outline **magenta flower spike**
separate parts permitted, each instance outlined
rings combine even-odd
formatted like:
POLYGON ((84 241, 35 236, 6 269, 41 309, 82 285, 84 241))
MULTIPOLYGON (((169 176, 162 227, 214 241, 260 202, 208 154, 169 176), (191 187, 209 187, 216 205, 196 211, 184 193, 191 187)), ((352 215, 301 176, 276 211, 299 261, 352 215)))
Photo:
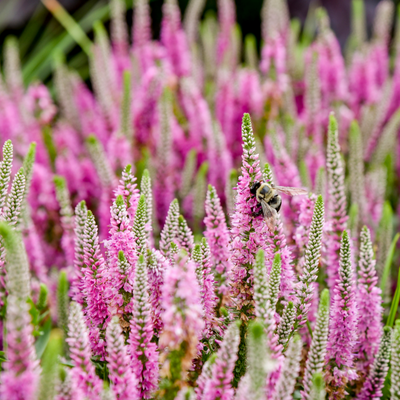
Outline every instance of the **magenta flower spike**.
POLYGON ((162 310, 163 310, 162 303, 161 294, 164 282, 164 273, 170 265, 170 262, 162 255, 160 251, 152 249, 148 259, 148 281, 150 297, 152 323, 154 328, 154 333, 158 336, 164 326, 161 318, 162 310))
POLYGON ((151 30, 150 9, 148 0, 140 0, 135 3, 134 12, 133 35, 133 44, 135 48, 140 48, 146 45, 152 39, 151 30))
POLYGON ((312 220, 310 227, 309 238, 306 248, 303 268, 301 274, 298 279, 295 290, 297 299, 296 306, 297 310, 296 321, 294 327, 295 330, 300 326, 306 323, 311 306, 312 306, 315 288, 315 282, 318 276, 319 263, 321 254, 321 244, 324 222, 324 205, 321 194, 319 195, 315 203, 312 220))
POLYGON ((232 77, 230 73, 223 68, 217 77, 217 85, 215 99, 215 114, 226 139, 226 143, 233 160, 237 160, 240 156, 242 152, 240 145, 240 132, 237 128, 235 110, 236 100, 234 88, 231 84, 231 79, 232 77))
POLYGON ((186 35, 181 25, 181 21, 180 10, 176 0, 167 0, 163 6, 163 17, 161 31, 161 42, 166 49, 168 59, 172 66, 175 74, 180 77, 189 75, 191 70, 191 60, 186 35))
POLYGON ((391 344, 392 330, 388 325, 383 329, 383 333, 378 353, 376 355, 373 365, 372 365, 368 376, 361 391, 356 398, 360 400, 380 400, 383 394, 382 390, 384 386, 385 379, 389 369, 389 363, 391 352, 391 344))
POLYGON ((284 36, 277 33, 276 35, 268 37, 262 50, 262 59, 260 64, 260 68, 263 74, 273 76, 274 72, 276 74, 276 78, 277 86, 275 86, 279 94, 282 94, 285 90, 287 86, 287 58, 286 41, 284 36))
POLYGON ((114 193, 116 199, 118 195, 122 195, 124 200, 131 224, 133 224, 135 214, 140 195, 139 194, 139 190, 136 183, 136 177, 132 173, 132 165, 127 165, 124 169, 122 173, 122 177, 119 183, 117 188, 114 193))
POLYGON ((102 187, 98 209, 101 233, 100 237, 105 238, 107 235, 107 227, 109 219, 109 208, 112 203, 112 189, 116 184, 115 176, 103 147, 101 143, 96 136, 90 135, 86 141, 88 151, 94 165, 102 187))
POLYGON ((206 227, 204 234, 209 245, 211 256, 211 260, 215 270, 216 279, 218 288, 217 289, 222 296, 227 295, 229 288, 229 275, 232 268, 230 260, 229 247, 230 237, 224 213, 222 209, 220 200, 214 186, 209 185, 205 204, 206 216, 204 219, 204 223, 206 227))
POLYGON ((61 240, 61 245, 65 254, 67 263, 68 267, 69 266, 73 265, 74 259, 74 221, 73 210, 71 206, 70 197, 66 182, 64 178, 60 176, 55 176, 54 181, 56 192, 56 197, 58 202, 60 206, 61 224, 63 229, 63 236, 61 240))
POLYGON ((110 224, 111 226, 109 239, 104 241, 104 245, 106 250, 108 266, 108 280, 105 287, 107 288, 104 294, 107 299, 108 306, 112 313, 120 313, 124 303, 124 298, 125 292, 131 292, 132 288, 132 281, 135 267, 138 256, 136 250, 136 237, 135 233, 131 228, 131 223, 129 218, 124 200, 122 195, 118 195, 111 208, 111 219, 110 224), (124 258, 127 268, 120 269, 120 252, 123 252, 124 258))
POLYGON ((232 32, 234 27, 236 16, 235 4, 233 0, 218 0, 218 17, 220 25, 220 30, 217 41, 217 60, 219 65, 223 64, 230 69, 234 69, 236 65, 234 50, 232 44, 232 32))
MULTIPOLYGON (((161 225, 167 214, 170 203, 174 197, 174 188, 172 164, 173 150, 172 146, 173 142, 172 123, 173 119, 172 110, 172 95, 165 89, 162 99, 159 102, 157 115, 159 120, 157 126, 158 140, 156 152, 156 160, 155 165, 156 169, 156 173, 154 189, 155 208, 157 211, 157 219, 160 225, 161 225)), ((168 4, 164 4, 166 7, 168 4)))
MULTIPOLYGON (((231 280, 231 295, 235 300, 237 309, 240 313, 242 308, 252 300, 253 292, 252 283, 252 270, 256 254, 259 249, 267 247, 265 241, 269 231, 262 215, 259 215, 260 207, 255 197, 251 195, 250 188, 253 182, 257 180, 261 180, 262 176, 256 151, 256 146, 254 138, 249 114, 244 114, 242 124, 243 155, 242 156, 242 174, 237 185, 237 195, 236 199, 235 212, 231 219, 231 235, 230 250, 232 263, 231 280)), ((244 314, 242 318, 248 318, 244 314)))
POLYGON ((127 55, 129 43, 128 38, 128 32, 127 25, 125 19, 126 9, 124 1, 118 0, 114 0, 110 2, 111 26, 111 39, 114 52, 117 56, 122 58, 127 55))
POLYGON ((107 354, 106 359, 108 363, 109 374, 109 378, 112 384, 112 389, 118 400, 135 400, 139 397, 136 391, 136 382, 135 377, 130 367, 130 359, 128 355, 127 349, 124 343, 124 337, 119 322, 119 318, 114 316, 107 328, 106 334, 107 350, 107 354))
POLYGON ((356 348, 358 370, 362 371, 365 374, 372 363, 379 347, 380 340, 382 333, 382 312, 383 314, 381 291, 377 285, 378 279, 375 267, 375 261, 373 258, 373 250, 369 229, 364 225, 360 235, 360 244, 357 295, 357 302, 359 309, 358 332, 358 340, 356 348))
POLYGON ((29 400, 34 398, 39 384, 40 371, 39 362, 36 358, 34 343, 34 338, 32 334, 31 316, 29 314, 29 307, 25 300, 12 295, 8 296, 6 323, 6 337, 7 349, 5 355, 7 360, 3 365, 4 370, 0 376, 2 384, 0 387, 0 395, 2 399, 13 400, 29 400))
POLYGON ((213 135, 212 118, 211 113, 208 105, 200 89, 192 78, 184 78, 182 81, 182 106, 187 116, 189 127, 189 142, 181 145, 185 144, 185 151, 188 146, 196 150, 200 157, 204 151, 204 146, 203 142, 206 141, 209 148, 212 144, 212 133, 213 135))
MULTIPOLYGON (((283 224, 280 215, 278 214, 275 227, 273 233, 268 229, 266 240, 266 265, 269 274, 273 264, 274 257, 278 252, 281 257, 281 281, 279 297, 283 297, 285 302, 294 300, 293 290, 294 290, 295 277, 293 268, 291 251, 287 245, 286 237, 283 231, 283 224)), ((263 177, 267 181, 274 184, 271 170, 269 164, 265 164, 263 177)))
MULTIPOLYGON (((194 262, 188 258, 187 254, 181 250, 181 252, 174 256, 172 265, 165 271, 164 278, 164 284, 162 290, 162 304, 164 309, 161 316, 164 326, 162 334, 160 336, 159 345, 162 352, 160 358, 162 362, 167 360, 171 351, 182 349, 181 364, 182 371, 188 370, 191 365, 192 359, 197 355, 197 345, 204 329, 203 312, 200 297, 200 289, 196 279, 194 262)), ((168 372, 161 370, 162 377, 168 372)))
POLYGON ((97 377, 94 366, 91 361, 91 354, 89 342, 89 337, 81 307, 77 302, 72 302, 70 305, 69 321, 68 328, 68 337, 66 340, 70 349, 70 356, 74 364, 71 372, 72 376, 72 384, 80 388, 87 397, 91 400, 98 400, 102 387, 101 379, 97 377))
POLYGON ((85 309, 85 313, 87 317, 90 330, 90 342, 93 350, 96 354, 105 355, 105 342, 100 336, 100 331, 105 329, 105 325, 109 318, 109 312, 106 300, 109 295, 105 289, 110 286, 106 284, 110 278, 103 256, 100 250, 98 234, 98 230, 93 213, 89 210, 87 214, 84 231, 84 262, 86 266, 84 276, 84 292, 86 296, 87 307, 85 309))
POLYGON ((296 244, 296 248, 298 256, 298 264, 301 269, 304 263, 304 253, 309 237, 309 232, 312 220, 316 197, 316 196, 312 194, 309 196, 304 196, 301 201, 300 205, 300 209, 298 217, 298 225, 295 230, 294 236, 294 240, 296 244))
POLYGON ((75 235, 74 240, 74 267, 71 285, 71 291, 72 299, 82 305, 83 305, 86 297, 84 290, 84 283, 83 278, 85 265, 84 258, 84 239, 85 225, 88 211, 85 202, 81 201, 75 208, 75 212, 74 231, 75 235))
POLYGON ((327 281, 330 288, 334 287, 338 279, 340 244, 340 236, 347 226, 346 203, 346 198, 344 184, 344 169, 341 157, 338 139, 338 128, 337 121, 332 113, 329 118, 327 156, 328 186, 329 190, 328 205, 328 220, 330 220, 331 228, 328 234, 327 243, 326 266, 326 270, 328 277, 327 281))
POLYGON ((85 400, 85 397, 82 391, 78 386, 74 384, 72 378, 72 374, 70 370, 66 371, 66 376, 63 382, 59 383, 57 390, 57 394, 54 400, 85 400))
MULTIPOLYGON (((289 155, 284 146, 280 144, 283 138, 281 132, 277 131, 270 136, 266 136, 265 143, 267 157, 276 175, 277 182, 282 186, 297 187, 303 187, 298 168, 289 155)), ((285 222, 285 232, 290 237, 292 237, 294 233, 294 226, 299 212, 302 196, 288 197, 284 196, 286 206, 282 210, 285 222)))
POLYGON ((152 398, 152 393, 157 389, 158 383, 158 356, 157 345, 151 341, 153 334, 153 327, 151 319, 149 298, 147 280, 148 282, 146 262, 143 255, 140 255, 136 267, 135 281, 133 292, 133 318, 131 319, 130 326, 129 344, 131 357, 131 365, 136 381, 136 386, 138 393, 140 399, 148 399, 152 398))
POLYGON ((232 322, 227 331, 225 332, 224 339, 218 352, 209 377, 205 382, 204 387, 204 392, 200 394, 199 399, 204 400, 229 400, 233 399, 234 390, 231 385, 231 382, 233 378, 233 371, 237 357, 237 353, 240 339, 239 332, 239 327, 236 322, 232 322))
POLYGON ((328 15, 325 11, 319 10, 320 28, 320 33, 315 48, 318 55, 318 69, 321 91, 321 95, 322 107, 328 110, 332 103, 336 101, 346 101, 348 94, 348 88, 344 59, 342 55, 339 43, 335 35, 331 29, 328 15))
POLYGON ((201 244, 196 244, 193 251, 192 258, 196 265, 196 274, 198 283, 199 283, 201 295, 201 302, 203 306, 205 323, 204 336, 209 337, 212 335, 212 328, 218 328, 217 320, 215 314, 215 310, 218 298, 215 294, 215 285, 214 276, 211 271, 210 250, 207 242, 205 238, 203 238, 201 244))
POLYGON ((313 45, 306 51, 305 64, 305 85, 304 108, 301 115, 305 125, 306 131, 308 136, 313 138, 318 146, 321 144, 322 138, 321 139, 322 129, 321 123, 322 117, 320 111, 322 109, 321 98, 321 84, 318 69, 318 54, 313 45))
POLYGON ((207 151, 207 155, 210 165, 220 165, 220 168, 209 168, 208 175, 208 181, 216 188, 219 193, 224 193, 230 171, 232 167, 232 156, 227 147, 226 138, 221 129, 220 124, 216 121, 213 122, 212 134, 209 138, 209 143, 207 151))
POLYGON ((327 347, 327 353, 325 359, 325 369, 326 371, 325 380, 327 384, 327 392, 331 395, 333 399, 343 399, 347 382, 357 378, 354 362, 355 357, 354 352, 357 342, 357 330, 358 310, 356 302, 356 295, 351 262, 350 241, 347 231, 343 231, 340 250, 340 258, 339 279, 334 288, 334 294, 331 306, 330 314, 329 333, 327 347))

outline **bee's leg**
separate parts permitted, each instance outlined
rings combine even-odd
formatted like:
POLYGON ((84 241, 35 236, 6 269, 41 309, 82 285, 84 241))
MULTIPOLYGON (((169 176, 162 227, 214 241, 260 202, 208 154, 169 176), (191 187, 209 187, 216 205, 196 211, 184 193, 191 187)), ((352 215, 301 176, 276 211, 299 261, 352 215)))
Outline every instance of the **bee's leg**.
POLYGON ((254 215, 254 216, 259 217, 257 216, 263 215, 262 207, 260 206, 259 208, 255 210, 254 215))

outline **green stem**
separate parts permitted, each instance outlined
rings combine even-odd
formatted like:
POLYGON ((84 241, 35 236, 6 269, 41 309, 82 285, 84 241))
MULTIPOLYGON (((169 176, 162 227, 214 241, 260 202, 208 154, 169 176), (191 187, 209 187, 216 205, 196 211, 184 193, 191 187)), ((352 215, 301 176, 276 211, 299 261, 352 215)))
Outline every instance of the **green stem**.
POLYGON ((306 325, 308 329, 309 333, 311 337, 312 338, 313 338, 313 334, 311 326, 309 321, 307 319, 306 324, 306 325))
POLYGON ((395 319, 397 312, 400 299, 400 266, 399 269, 397 285, 393 300, 392 302, 390 311, 387 324, 388 326, 393 327, 395 320, 395 319))
POLYGON ((69 34, 77 43, 90 58, 91 55, 92 43, 80 26, 66 10, 62 6, 57 0, 41 0, 44 5, 53 15, 66 30, 69 34))
POLYGON ((399 232, 397 233, 394 238, 389 248, 389 249, 381 280, 381 284, 380 287, 382 292, 381 295, 384 296, 385 291, 390 272, 390 269, 394 255, 395 250, 397 242, 400 236, 399 232))

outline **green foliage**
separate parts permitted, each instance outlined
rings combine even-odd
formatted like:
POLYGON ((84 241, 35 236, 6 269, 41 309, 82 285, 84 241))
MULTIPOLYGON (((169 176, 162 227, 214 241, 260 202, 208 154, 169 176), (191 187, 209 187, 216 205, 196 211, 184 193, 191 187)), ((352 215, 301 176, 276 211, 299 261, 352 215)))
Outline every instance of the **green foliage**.
POLYGON ((64 331, 64 338, 68 337, 67 336, 68 324, 68 317, 69 299, 68 292, 69 286, 66 271, 61 271, 59 275, 57 291, 57 302, 58 320, 58 324, 60 328, 64 331))
POLYGON ((242 323, 240 327, 240 340, 238 352, 238 358, 235 365, 234 372, 234 377, 232 383, 233 387, 237 388, 240 380, 245 375, 247 368, 247 364, 246 360, 247 356, 247 347, 246 342, 247 330, 248 324, 242 323))
POLYGON ((30 306, 29 312, 32 318, 32 324, 34 328, 33 333, 34 336, 39 336, 43 335, 46 330, 45 323, 49 316, 49 311, 50 310, 46 309, 47 305, 47 299, 48 291, 47 286, 42 283, 40 286, 40 290, 37 303, 35 304, 31 298, 28 298, 27 302, 30 306))
POLYGON ((47 305, 48 291, 48 289, 46 285, 42 283, 41 282, 40 287, 38 299, 36 306, 39 311, 43 310, 47 305))
POLYGON ((58 357, 61 355, 62 347, 62 332, 56 329, 51 332, 50 339, 48 343, 45 351, 42 358, 41 367, 42 371, 40 383, 39 388, 39 393, 38 400, 50 400, 54 399, 55 392, 56 386, 58 357))
POLYGON ((121 132, 129 141, 132 140, 132 136, 133 134, 131 125, 130 121, 131 111, 131 75, 130 71, 126 70, 123 74, 123 98, 122 102, 121 121, 121 132))
POLYGON ((43 127, 42 132, 43 141, 47 150, 48 155, 50 160, 51 166, 53 173, 55 170, 55 163, 57 156, 57 149, 54 141, 53 136, 52 128, 50 126, 47 126, 43 127))
POLYGON ((397 285, 395 293, 392 302, 388 319, 387 324, 389 327, 393 327, 394 322, 396 317, 399 304, 400 300, 400 268, 399 268, 397 285))
POLYGON ((43 325, 39 327, 39 331, 36 331, 40 334, 39 335, 35 343, 35 348, 36 354, 38 359, 40 359, 45 350, 49 340, 50 336, 51 329, 52 327, 51 320, 49 317, 43 325))
POLYGON ((400 237, 400 233, 397 233, 393 239, 390 245, 386 259, 382 275, 380 287, 382 291, 382 294, 386 293, 386 288, 391 269, 392 264, 397 243, 400 237))
POLYGON ((178 349, 170 351, 168 355, 169 367, 169 377, 162 379, 159 386, 160 390, 159 391, 161 395, 157 398, 168 400, 174 400, 176 396, 180 389, 180 382, 182 378, 182 360, 185 355, 187 343, 183 342, 178 349))
POLYGON ((265 384, 268 372, 271 368, 272 363, 269 359, 269 355, 267 349, 266 335, 263 322, 256 320, 254 320, 249 323, 248 329, 247 346, 247 352, 248 372, 250 379, 250 384, 251 398, 255 400, 261 400, 265 398, 265 384), (261 358, 263 362, 258 362, 261 358))
POLYGON ((325 400, 325 384, 321 372, 317 373, 315 373, 312 378, 312 387, 309 399, 312 400, 325 400))

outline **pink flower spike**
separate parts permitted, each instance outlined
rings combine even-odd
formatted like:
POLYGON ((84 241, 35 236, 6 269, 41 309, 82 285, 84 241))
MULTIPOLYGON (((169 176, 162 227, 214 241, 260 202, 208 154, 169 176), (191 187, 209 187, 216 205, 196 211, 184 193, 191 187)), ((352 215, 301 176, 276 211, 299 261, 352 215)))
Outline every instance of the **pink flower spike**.
POLYGON ((364 225, 360 235, 359 269, 358 274, 359 276, 357 288, 357 302, 359 309, 359 318, 357 327, 358 331, 358 340, 356 348, 358 370, 366 374, 378 350, 382 331, 382 312, 383 314, 381 291, 377 285, 378 279, 375 267, 375 261, 373 258, 373 251, 369 229, 364 225))
POLYGON ((219 198, 214 187, 209 184, 205 206, 206 212, 206 216, 204 220, 206 230, 204 233, 210 248, 211 258, 215 271, 216 278, 218 286, 218 290, 221 295, 226 295, 229 287, 229 276, 232 266, 230 261, 229 246, 230 237, 226 222, 225 216, 223 212, 219 198))
POLYGON ((68 337, 66 340, 70 348, 70 355, 74 365, 71 372, 73 385, 78 386, 90 400, 98 400, 102 387, 102 383, 95 373, 95 369, 91 361, 91 355, 88 332, 85 324, 81 306, 77 303, 73 302, 70 305, 70 309, 68 329, 68 337))
MULTIPOLYGON (((203 313, 200 298, 200 289, 196 279, 194 262, 190 260, 185 252, 181 250, 182 251, 173 257, 174 263, 165 271, 164 278, 164 284, 162 290, 162 304, 164 308, 162 315, 162 319, 164 326, 159 342, 161 352, 160 361, 167 361, 170 352, 181 348, 182 343, 185 343, 181 370, 185 371, 189 369, 192 363, 192 359, 196 356, 198 343, 204 328, 203 313)), ((170 373, 166 370, 161 370, 163 375, 170 373)))
POLYGON ((100 330, 105 329, 109 316, 108 307, 106 301, 107 291, 105 290, 109 281, 109 274, 102 254, 100 250, 98 234, 98 230, 94 216, 90 210, 88 211, 84 231, 84 261, 86 266, 83 285, 86 296, 87 307, 84 309, 87 317, 90 329, 90 340, 92 348, 95 353, 104 357, 105 353, 105 344, 104 340, 100 338, 100 330))
POLYGON ((237 322, 232 322, 225 334, 224 339, 217 354, 215 362, 212 367, 212 371, 209 378, 206 381, 204 385, 204 392, 200 398, 202 400, 228 400, 233 398, 234 390, 231 385, 231 382, 233 378, 233 371, 237 357, 240 338, 239 331, 239 326, 237 322))
POLYGON ((29 307, 25 300, 18 298, 11 294, 8 298, 7 308, 6 333, 7 350, 5 355, 7 360, 3 365, 4 371, 1 375, 2 384, 0 387, 0 394, 2 399, 13 400, 29 400, 34 398, 38 387, 40 372, 39 362, 36 357, 32 332, 31 318, 29 314, 29 307))
POLYGON ((338 279, 340 243, 340 236, 347 227, 346 200, 344 181, 345 173, 341 157, 338 139, 338 128, 337 121, 332 113, 329 118, 327 156, 328 186, 329 187, 328 208, 328 219, 332 225, 327 238, 326 270, 328 277, 327 281, 330 288, 334 287, 338 279))
POLYGON ((140 255, 136 267, 135 280, 133 292, 133 317, 130 323, 129 345, 130 349, 132 369, 136 380, 136 386, 140 399, 148 399, 152 398, 152 394, 158 386, 158 355, 156 343, 151 342, 153 335, 153 327, 151 319, 149 298, 147 280, 147 269, 146 262, 143 255, 140 255))
POLYGON ((136 386, 135 378, 130 367, 130 361, 124 341, 124 337, 119 322, 119 318, 114 316, 107 328, 106 334, 107 350, 108 355, 106 359, 108 363, 109 375, 110 380, 112 383, 112 388, 118 400, 136 400, 138 397, 135 390, 136 386))
POLYGON ((355 295, 355 285, 353 277, 353 271, 351 263, 350 240, 347 231, 343 231, 340 250, 340 258, 339 279, 334 288, 334 294, 330 312, 329 334, 327 348, 327 353, 325 359, 325 367, 326 371, 325 380, 327 384, 327 391, 340 397, 340 393, 343 392, 348 381, 354 380, 357 376, 354 364, 354 352, 357 341, 357 328, 358 312, 355 295))
MULTIPOLYGON (((235 211, 231 219, 231 238, 229 250, 231 255, 232 268, 230 277, 231 285, 231 291, 230 296, 235 299, 237 309, 240 313, 243 308, 249 309, 248 304, 253 301, 252 274, 252 270, 257 251, 261 248, 266 249, 267 245, 266 240, 269 234, 269 230, 261 213, 261 208, 254 196, 250 193, 250 188, 255 181, 261 179, 261 172, 257 158, 256 149, 256 145, 253 133, 249 114, 244 114, 242 122, 242 139, 243 143, 242 168, 241 167, 242 174, 237 185, 237 194, 236 198, 235 211)), ((241 317, 247 319, 247 314, 241 317)))
POLYGON ((140 197, 136 182, 136 177, 132 173, 132 165, 127 165, 122 172, 122 177, 119 183, 117 188, 114 193, 116 199, 118 195, 122 195, 125 202, 127 211, 130 218, 131 223, 133 223, 134 218, 138 202, 140 197))

